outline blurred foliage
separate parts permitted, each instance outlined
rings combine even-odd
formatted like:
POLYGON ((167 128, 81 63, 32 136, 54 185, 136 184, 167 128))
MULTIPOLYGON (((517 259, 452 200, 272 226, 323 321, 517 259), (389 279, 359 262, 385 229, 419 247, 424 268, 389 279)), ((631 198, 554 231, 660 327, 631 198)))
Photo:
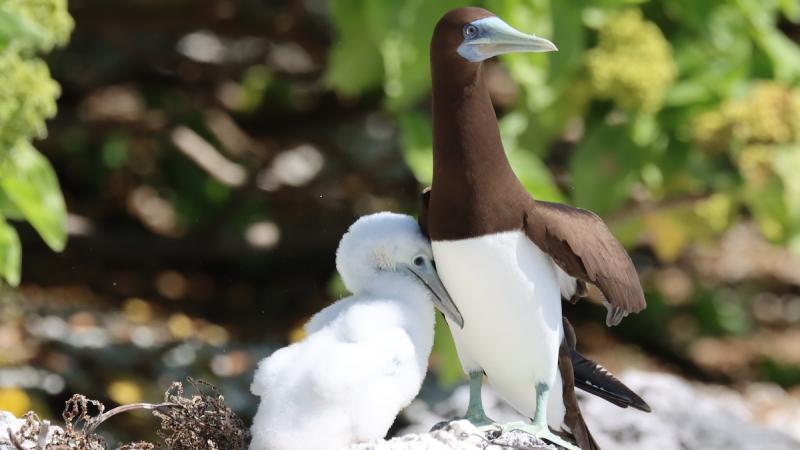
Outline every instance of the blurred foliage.
POLYGON ((64 249, 66 238, 66 209, 56 176, 50 164, 31 144, 32 139, 46 137, 45 121, 56 114, 56 99, 60 94, 59 84, 52 79, 46 63, 37 57, 36 53, 49 51, 54 47, 66 44, 73 27, 72 19, 67 11, 67 0, 6 0, 0 6, 0 276, 13 286, 20 282, 21 250, 17 232, 6 220, 27 220, 53 250, 64 249))
POLYGON ((652 113, 657 111, 661 108, 666 91, 673 83, 676 71, 669 44, 655 23, 643 20, 641 10, 629 9, 608 20, 598 32, 598 45, 587 53, 586 62, 593 88, 599 97, 612 99, 617 106, 625 110, 652 113), (647 71, 642 71, 641 62, 646 62, 649 67, 647 71))
POLYGON ((740 192, 742 200, 758 222, 765 236, 776 242, 788 242, 793 250, 800 252, 800 179, 797 175, 800 168, 800 90, 775 81, 763 81, 753 85, 743 98, 736 98, 725 101, 718 109, 704 113, 696 118, 693 131, 696 141, 701 148, 712 154, 724 152, 735 164, 742 179, 740 192))

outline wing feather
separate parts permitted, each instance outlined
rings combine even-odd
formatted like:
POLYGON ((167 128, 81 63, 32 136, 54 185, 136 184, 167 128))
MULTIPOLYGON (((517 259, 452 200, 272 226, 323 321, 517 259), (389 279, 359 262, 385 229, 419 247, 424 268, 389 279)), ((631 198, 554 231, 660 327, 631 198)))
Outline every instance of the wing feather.
MULTIPOLYGON (((620 309, 626 313, 637 313, 646 307, 646 303, 636 270, 627 252, 612 234, 600 217, 589 211, 556 203, 535 201, 525 217, 524 227, 527 235, 538 247, 551 256, 560 268, 570 276, 596 285, 613 308, 620 309)), ((614 317, 620 320, 625 315, 619 314, 614 317)))
POLYGON ((651 412, 651 408, 646 402, 603 366, 581 355, 576 349, 576 338, 574 330, 565 316, 563 320, 564 334, 564 343, 569 351, 570 364, 572 371, 572 381, 576 387, 604 399, 617 406, 623 408, 631 407, 646 412, 651 412))

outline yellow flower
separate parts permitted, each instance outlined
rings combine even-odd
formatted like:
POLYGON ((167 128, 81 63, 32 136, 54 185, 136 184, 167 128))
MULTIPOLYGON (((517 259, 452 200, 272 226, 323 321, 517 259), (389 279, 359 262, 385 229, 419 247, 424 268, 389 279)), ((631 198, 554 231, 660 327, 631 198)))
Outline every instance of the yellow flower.
POLYGON ((673 60, 671 46, 655 23, 643 19, 641 12, 637 9, 630 9, 611 19, 599 32, 597 47, 589 51, 586 61, 593 89, 599 97, 612 99, 620 108, 651 113, 658 111, 661 107, 667 90, 672 84, 677 74, 676 66, 673 60))
POLYGON ((25 414, 31 408, 31 400, 25 391, 21 389, 13 387, 8 388, 0 388, 0 410, 5 410, 19 417, 25 414))

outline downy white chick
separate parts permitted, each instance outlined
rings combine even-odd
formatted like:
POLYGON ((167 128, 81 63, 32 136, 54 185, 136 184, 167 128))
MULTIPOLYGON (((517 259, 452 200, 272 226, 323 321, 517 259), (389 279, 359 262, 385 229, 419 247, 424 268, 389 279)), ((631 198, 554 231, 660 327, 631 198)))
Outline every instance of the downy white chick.
POLYGON ((391 213, 378 213, 361 218, 352 225, 340 242, 336 258, 337 269, 352 296, 340 300, 317 313, 305 326, 307 338, 275 352, 260 363, 250 390, 262 399, 253 422, 251 450, 314 450, 337 449, 356 443, 384 437, 401 409, 408 405, 418 393, 426 372, 434 334, 434 304, 456 322, 461 319, 434 269, 430 244, 412 217, 391 213))

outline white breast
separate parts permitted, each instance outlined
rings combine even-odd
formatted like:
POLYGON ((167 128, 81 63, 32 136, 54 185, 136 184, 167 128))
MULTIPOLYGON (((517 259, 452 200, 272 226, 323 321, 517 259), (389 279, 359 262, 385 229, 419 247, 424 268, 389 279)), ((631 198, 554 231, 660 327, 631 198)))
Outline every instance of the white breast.
POLYGON ((551 391, 551 398, 561 398, 560 383, 556 384, 558 350, 563 334, 559 282, 554 261, 536 246, 519 230, 454 241, 434 241, 432 245, 438 273, 464 318, 464 329, 450 323, 450 328, 462 359, 467 367, 473 364, 485 371, 491 384, 505 400, 521 413, 531 418, 535 411, 535 387, 538 382, 559 389, 551 391))

